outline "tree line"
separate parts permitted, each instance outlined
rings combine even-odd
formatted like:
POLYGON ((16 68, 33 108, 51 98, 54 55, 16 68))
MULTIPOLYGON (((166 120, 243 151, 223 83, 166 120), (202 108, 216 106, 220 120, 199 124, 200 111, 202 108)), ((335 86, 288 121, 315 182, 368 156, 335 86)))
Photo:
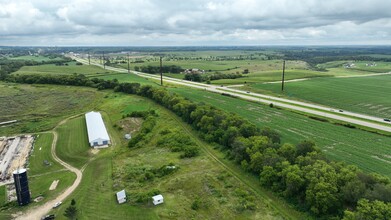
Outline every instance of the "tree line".
POLYGON ((318 218, 331 219, 329 218, 350 220, 355 219, 391 219, 391 184, 389 178, 376 174, 365 173, 356 167, 342 162, 329 161, 313 142, 306 140, 295 145, 287 143, 281 143, 281 136, 275 131, 268 128, 260 129, 248 121, 235 114, 226 112, 209 105, 201 103, 196 103, 163 88, 146 85, 142 86, 138 83, 120 83, 116 80, 91 79, 77 74, 65 76, 31 76, 23 75, 19 76, 11 75, 5 79, 10 82, 88 86, 100 89, 113 89, 117 92, 140 95, 151 99, 172 111, 193 127, 206 142, 218 144, 228 157, 237 163, 245 170, 259 177, 261 185, 270 189, 294 204, 299 209, 308 211, 318 218))
MULTIPOLYGON (((146 73, 155 74, 160 73, 160 66, 153 66, 150 65, 146 66, 136 66, 134 67, 135 71, 145 72, 146 73)), ((163 65, 162 68, 162 72, 165 73, 180 73, 185 70, 179 66, 173 65, 163 65)))
POLYGON ((207 82, 211 80, 228 79, 234 79, 243 77, 243 75, 239 73, 226 73, 214 72, 216 73, 209 74, 191 73, 189 73, 185 74, 184 79, 189 81, 200 82, 207 82))

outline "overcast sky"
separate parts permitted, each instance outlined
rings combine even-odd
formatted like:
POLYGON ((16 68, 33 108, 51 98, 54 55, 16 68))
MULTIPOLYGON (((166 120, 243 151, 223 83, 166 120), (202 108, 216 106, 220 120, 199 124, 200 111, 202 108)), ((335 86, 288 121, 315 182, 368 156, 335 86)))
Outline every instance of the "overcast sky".
POLYGON ((378 45, 391 45, 391 0, 0 0, 0 46, 23 46, 27 45, 42 46, 172 46, 198 45, 202 46, 221 45, 349 45, 353 44, 378 45))

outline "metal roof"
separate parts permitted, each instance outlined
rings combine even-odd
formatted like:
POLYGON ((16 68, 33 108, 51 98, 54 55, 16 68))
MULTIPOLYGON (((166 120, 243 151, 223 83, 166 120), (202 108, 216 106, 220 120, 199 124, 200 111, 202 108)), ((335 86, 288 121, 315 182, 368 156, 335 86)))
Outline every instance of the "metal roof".
POLYGON ((103 121, 101 114, 97 112, 92 111, 85 114, 85 116, 87 127, 88 136, 89 142, 93 142, 97 140, 97 139, 110 140, 110 139, 103 121))
POLYGON ((163 197, 160 193, 159 195, 154 196, 151 198, 155 201, 164 199, 163 198, 163 197))
POLYGON ((125 190, 121 190, 123 191, 120 191, 116 193, 117 199, 118 200, 120 200, 126 198, 126 195, 125 190))

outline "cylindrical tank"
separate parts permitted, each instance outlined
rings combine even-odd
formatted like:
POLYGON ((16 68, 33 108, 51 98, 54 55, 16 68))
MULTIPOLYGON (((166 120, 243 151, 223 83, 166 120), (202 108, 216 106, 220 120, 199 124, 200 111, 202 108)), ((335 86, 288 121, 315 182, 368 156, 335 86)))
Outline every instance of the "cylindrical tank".
POLYGON ((20 206, 27 205, 30 201, 30 194, 29 190, 27 174, 26 169, 18 169, 13 172, 13 174, 14 180, 17 198, 18 203, 20 206))

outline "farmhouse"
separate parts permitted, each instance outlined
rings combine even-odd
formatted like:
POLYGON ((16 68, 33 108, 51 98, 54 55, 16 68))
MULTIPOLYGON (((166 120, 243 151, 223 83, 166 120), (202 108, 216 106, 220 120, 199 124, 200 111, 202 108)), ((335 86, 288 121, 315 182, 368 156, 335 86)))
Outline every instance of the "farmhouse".
POLYGON ((125 190, 123 190, 116 193, 118 203, 121 204, 126 202, 126 195, 125 190))
POLYGON ((108 144, 111 144, 110 139, 103 121, 101 114, 98 112, 93 112, 93 111, 85 114, 85 116, 87 128, 89 143, 91 147, 98 148, 108 147, 108 144))

